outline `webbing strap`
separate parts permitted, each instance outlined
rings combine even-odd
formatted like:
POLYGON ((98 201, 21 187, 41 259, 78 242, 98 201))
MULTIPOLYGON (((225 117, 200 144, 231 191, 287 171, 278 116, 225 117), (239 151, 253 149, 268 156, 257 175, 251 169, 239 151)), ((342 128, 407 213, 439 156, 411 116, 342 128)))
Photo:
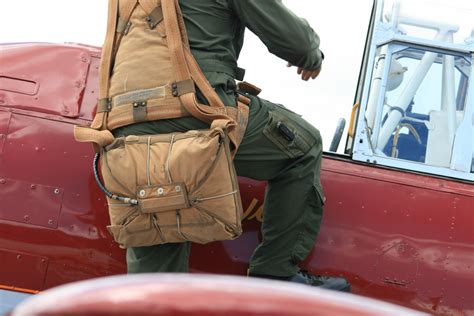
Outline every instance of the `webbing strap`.
POLYGON ((116 32, 125 35, 127 35, 129 30, 131 26, 131 22, 129 21, 124 20, 120 17, 119 16, 116 28, 116 32))
MULTIPOLYGON (((192 78, 196 83, 212 107, 224 107, 223 103, 200 70, 190 51, 184 47, 180 32, 182 32, 178 18, 178 13, 179 8, 177 0, 163 0, 162 2, 165 19, 165 25, 167 32, 168 43, 171 54, 171 61, 174 66, 175 71, 178 81, 184 81, 192 78)), ((184 105, 190 112, 193 110, 188 108, 199 106, 195 100, 194 102, 195 96, 191 98, 185 94, 180 97, 184 105)), ((212 120, 205 119, 210 123, 212 120)))
POLYGON ((98 102, 98 104, 96 112, 97 113, 109 112, 111 109, 111 100, 108 98, 104 98, 106 99, 100 99, 98 102))
POLYGON ((231 119, 223 114, 222 116, 222 111, 216 111, 211 107, 225 108, 223 103, 200 70, 190 51, 184 47, 181 35, 182 29, 177 17, 181 16, 177 13, 179 10, 179 6, 177 0, 162 0, 163 10, 165 17, 165 25, 167 32, 168 43, 171 52, 171 57, 178 80, 183 81, 192 77, 211 106, 202 106, 197 102, 195 94, 185 94, 180 96, 180 99, 186 109, 194 116, 203 121, 210 123, 215 119, 231 119))
POLYGON ((157 1, 155 0, 138 0, 139 3, 147 14, 150 14, 152 10, 156 7, 157 3, 157 1))
POLYGON ((148 100, 145 107, 138 105, 136 109, 133 103, 120 105, 120 111, 113 116, 109 117, 107 123, 108 129, 113 130, 120 127, 131 124, 130 115, 133 115, 133 122, 139 121, 144 117, 140 115, 146 114, 146 120, 149 121, 163 120, 180 118, 190 116, 183 108, 178 99, 173 98, 171 99, 156 99, 148 100), (174 102, 170 101, 174 99, 174 102))
POLYGON ((176 97, 189 93, 195 93, 196 91, 194 81, 191 79, 187 79, 189 80, 181 81, 172 84, 172 95, 176 97))
POLYGON ((180 33, 181 31, 181 42, 182 46, 186 49, 190 49, 189 42, 189 41, 186 28, 183 15, 180 8, 179 1, 180 0, 175 0, 175 16, 178 22, 180 33))
POLYGON ((156 6, 149 14, 147 18, 147 22, 150 29, 154 29, 163 19, 163 14, 161 6, 156 6))
POLYGON ((137 6, 138 0, 119 0, 119 13, 118 11, 119 17, 119 23, 121 19, 123 23, 127 24, 130 20, 132 14, 136 6, 137 6))
POLYGON ((139 102, 134 102, 133 105, 133 117, 134 123, 138 123, 147 121, 147 101, 143 101, 139 102))
MULTIPOLYGON (((211 123, 215 120, 221 120, 221 125, 225 122, 226 129, 235 149, 237 149, 243 136, 247 122, 248 114, 248 109, 238 110, 238 114, 233 118, 227 114, 227 108, 209 83, 196 62, 187 45, 182 44, 188 42, 184 23, 179 6, 178 0, 162 0, 165 27, 167 32, 168 45, 171 52, 171 62, 175 69, 176 77, 179 81, 184 81, 192 77, 195 82, 211 106, 198 104, 195 93, 190 93, 184 94, 179 97, 184 107, 191 115, 204 122, 211 123), (244 116, 239 118, 236 116, 244 116)), ((241 109, 244 105, 239 103, 237 108, 241 109)))
POLYGON ((119 0, 118 19, 116 27, 116 32, 118 33, 114 41, 114 45, 113 56, 117 53, 118 48, 123 37, 128 34, 129 29, 131 28, 131 24, 130 20, 131 16, 137 5, 137 0, 119 0))
POLYGON ((129 92, 117 95, 112 98, 112 106, 119 106, 124 104, 136 102, 141 101, 147 101, 153 99, 164 98, 168 95, 171 96, 170 91, 169 93, 166 84, 165 86, 161 86, 153 88, 143 89, 129 92))
POLYGON ((148 16, 147 15, 146 21, 150 29, 155 29, 159 23, 160 24, 163 20, 163 13, 160 0, 156 1, 157 0, 138 0, 140 4, 148 16))
MULTIPOLYGON (((111 72, 111 65, 112 53, 115 39, 118 10, 118 0, 110 0, 108 8, 108 20, 106 38, 102 50, 99 79, 99 99, 103 100, 108 98, 109 81, 109 77, 111 72)), ((96 129, 101 129, 105 128, 105 122, 107 117, 106 112, 97 113, 90 127, 96 129)))
POLYGON ((185 49, 185 55, 188 66, 192 77, 201 91, 204 95, 208 101, 211 107, 225 107, 222 101, 210 84, 197 63, 197 62, 190 51, 191 50, 185 49))
POLYGON ((189 71, 186 64, 183 45, 182 46, 181 35, 180 30, 178 22, 175 4, 175 0, 163 0, 162 3, 163 8, 164 20, 167 36, 168 42, 168 46, 170 51, 171 63, 174 67, 175 75, 177 81, 182 81, 186 80, 191 79, 189 71))
POLYGON ((114 136, 110 131, 106 130, 99 131, 88 127, 82 126, 74 126, 74 136, 77 142, 92 142, 94 149, 96 153, 100 152, 100 149, 110 144, 114 141, 114 136))
MULTIPOLYGON (((133 116, 135 122, 151 119, 161 119, 165 117, 176 117, 190 114, 204 122, 211 123, 215 120, 221 120, 220 124, 224 123, 230 138, 236 148, 239 144, 247 123, 248 109, 239 102, 238 109, 225 107, 222 101, 207 80, 190 51, 186 30, 182 14, 180 10, 178 0, 110 0, 107 33, 102 53, 102 59, 100 73, 100 99, 96 116, 91 126, 95 129, 105 129, 110 122, 108 122, 108 113, 111 109, 111 104, 108 94, 110 77, 114 56, 122 38, 126 32, 132 14, 139 2, 149 17, 149 27, 155 27, 164 20, 168 44, 170 50, 171 62, 174 68, 176 81, 172 86, 172 94, 179 98, 182 108, 177 107, 169 113, 168 107, 148 109, 147 101, 133 106, 133 116), (211 106, 200 104, 196 98, 195 84, 200 90, 211 106)), ((126 117, 122 118, 117 117, 117 127, 127 123, 126 117)))
POLYGON ((110 104, 108 101, 108 96, 110 81, 110 77, 113 60, 113 56, 124 33, 117 33, 119 17, 119 11, 123 12, 121 18, 122 24, 127 21, 125 24, 127 24, 134 9, 137 4, 137 0, 127 0, 123 1, 115 0, 110 0, 108 8, 108 19, 106 36, 102 50, 99 78, 99 102, 96 115, 91 125, 91 128, 98 129, 106 129, 107 112, 110 111, 110 104))
POLYGON ((111 68, 112 50, 113 50, 115 33, 117 21, 118 9, 118 0, 109 0, 108 16, 108 20, 106 38, 102 50, 102 51, 99 80, 100 80, 100 84, 99 99, 104 99, 108 98, 109 78, 111 68))
POLYGON ((121 38, 121 36, 116 36, 117 25, 119 18, 118 19, 119 10, 121 13, 120 19, 128 22, 133 11, 137 3, 137 0, 127 0, 123 1, 115 0, 109 0, 108 19, 106 38, 102 49, 102 53, 100 71, 100 78, 99 76, 100 84, 99 99, 104 99, 108 98, 109 83, 110 83, 109 79, 111 72, 113 58, 114 48, 116 48, 118 42, 117 38, 121 38))

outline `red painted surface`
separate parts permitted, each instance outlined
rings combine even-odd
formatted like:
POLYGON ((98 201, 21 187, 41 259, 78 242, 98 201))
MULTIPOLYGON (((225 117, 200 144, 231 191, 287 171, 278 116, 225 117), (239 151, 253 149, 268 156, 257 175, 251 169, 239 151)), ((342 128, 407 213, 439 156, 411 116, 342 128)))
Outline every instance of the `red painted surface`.
POLYGON ((125 272, 124 253, 112 241, 105 227, 108 221, 105 199, 96 186, 91 170, 93 152, 88 144, 77 144, 72 133, 74 124, 84 124, 88 121, 68 118, 76 113, 87 119, 94 117, 92 112, 96 104, 97 68, 99 61, 99 52, 96 48, 42 44, 28 45, 5 45, 0 49, 0 76, 34 78, 40 87, 34 95, 28 95, 0 89, 0 133, 5 135, 0 165, 0 249, 12 258, 22 253, 34 256, 45 256, 49 259, 48 268, 36 277, 43 281, 32 284, 29 275, 22 274, 18 267, 18 263, 13 259, 2 265, 2 273, 16 278, 1 278, 0 285, 24 287, 28 284, 32 290, 41 290, 76 280, 125 272), (63 112, 66 103, 68 113, 63 112))
MULTIPOLYGON (((0 285, 41 290, 69 282, 125 272, 124 252, 115 245, 105 228, 109 220, 104 197, 95 184, 91 169, 93 151, 90 145, 75 143, 72 133, 74 124, 85 124, 92 118, 96 103, 97 71, 99 52, 96 48, 70 45, 25 44, 0 46, 0 78, 19 78, 18 87, 9 79, 7 89, 0 85, 0 248, 1 263, 0 285), (46 269, 38 262, 46 258, 46 269), (29 259, 20 263, 19 255, 29 259)), ((347 158, 325 156, 323 163, 322 179, 327 199, 322 228, 314 250, 303 265, 312 272, 346 276, 352 284, 355 293, 397 303, 429 312, 444 313, 474 313, 474 184, 354 163, 347 158)), ((265 183, 242 178, 240 182, 243 202, 247 217, 244 223, 245 234, 235 241, 213 243, 205 246, 192 245, 191 271, 245 275, 249 258, 260 239, 259 228, 265 183)))
POLYGON ((474 310, 474 220, 474 185, 407 173, 364 166, 336 160, 326 159, 324 163, 323 181, 328 201, 321 231, 316 248, 307 260, 309 268, 331 274, 342 272, 351 280, 358 293, 379 298, 432 312, 451 312, 463 310, 474 310))
POLYGON ((76 283, 45 292, 19 305, 12 315, 154 315, 222 315, 249 316, 253 315, 268 316, 338 315, 414 315, 414 312, 385 303, 342 293, 320 290, 301 285, 289 285, 285 282, 264 281, 245 278, 174 274, 166 275, 147 274, 130 277, 115 277, 76 283))

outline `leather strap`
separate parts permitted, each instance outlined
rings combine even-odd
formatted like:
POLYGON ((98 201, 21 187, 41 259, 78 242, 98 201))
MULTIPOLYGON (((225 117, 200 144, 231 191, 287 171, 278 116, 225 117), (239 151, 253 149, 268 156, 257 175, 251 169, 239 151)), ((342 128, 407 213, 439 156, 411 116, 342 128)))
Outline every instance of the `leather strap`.
MULTIPOLYGON (((119 6, 118 19, 116 28, 116 32, 121 34, 122 36, 127 34, 131 26, 130 21, 131 16, 137 4, 137 0, 119 0, 119 6)), ((117 47, 117 40, 116 42, 116 49, 117 47)))
POLYGON ((108 97, 109 78, 111 71, 111 62, 117 23, 118 13, 118 0, 109 0, 108 16, 108 20, 106 38, 102 50, 102 51, 99 80, 100 87, 99 94, 99 99, 107 99, 108 97))
MULTIPOLYGON (((179 97, 185 109, 193 116, 200 120, 210 124, 215 120, 223 120, 227 123, 221 122, 220 125, 225 125, 230 139, 236 151, 242 138, 239 134, 242 134, 245 129, 248 117, 248 109, 242 109, 242 115, 246 116, 239 125, 236 121, 237 117, 233 118, 228 115, 227 110, 222 101, 207 80, 190 51, 184 23, 180 9, 178 0, 162 0, 165 27, 167 32, 168 43, 171 54, 171 63, 173 64, 176 76, 179 81, 184 81, 192 78, 195 82, 211 106, 199 104, 194 93, 185 93, 179 97)), ((239 110, 243 107, 239 102, 239 110)))
POLYGON ((102 52, 99 79, 99 103, 98 110, 91 125, 91 128, 98 129, 106 129, 106 122, 108 114, 106 110, 108 106, 108 94, 110 81, 110 77, 113 59, 120 41, 124 34, 122 33, 116 33, 118 20, 119 20, 119 9, 122 13, 121 20, 128 22, 134 9, 137 4, 137 0, 127 0, 123 1, 115 0, 110 0, 108 10, 108 20, 106 38, 103 45, 102 52))
POLYGON ((136 7, 138 3, 137 0, 119 0, 118 19, 116 27, 116 31, 117 33, 114 40, 113 57, 114 58, 116 54, 121 41, 123 36, 127 35, 129 30, 131 26, 130 21, 131 16, 136 7), (123 28, 123 31, 121 32, 120 28, 123 28))
POLYGON ((209 103, 211 107, 224 107, 224 104, 220 98, 210 84, 190 51, 191 50, 185 49, 185 53, 186 61, 188 65, 193 79, 198 87, 209 103))
MULTIPOLYGON (((193 79, 212 107, 219 107, 224 108, 224 105, 207 80, 197 66, 197 63, 191 54, 183 45, 180 26, 178 21, 177 6, 177 0, 163 0, 162 3, 169 48, 171 52, 171 63, 174 65, 175 75, 178 81, 185 81, 191 79, 191 74, 193 79)), ((194 93, 190 93, 179 96, 184 106, 191 113, 196 112, 199 110, 192 107, 199 107, 196 99, 194 93)), ((200 114, 197 118, 205 121, 211 123, 212 119, 202 117, 200 114)), ((199 109, 202 112, 216 113, 208 109, 199 109)))
POLYGON ((128 33, 129 25, 129 21, 126 21, 119 17, 117 23, 116 29, 116 33, 121 33, 125 35, 128 33))
POLYGON ((95 152, 100 152, 100 149, 110 144, 114 141, 114 136, 110 131, 106 130, 99 131, 88 127, 78 126, 74 126, 74 134, 76 141, 81 142, 92 142, 95 152))
POLYGON ((139 106, 135 109, 134 103, 120 105, 116 110, 117 111, 114 115, 109 117, 107 123, 107 129, 112 130, 130 124, 130 115, 132 115, 135 120, 140 120, 140 115, 146 114, 147 121, 152 121, 168 119, 172 119, 190 116, 190 115, 183 107, 179 101, 179 99, 173 98, 171 99, 151 99, 146 101, 146 106, 139 106), (146 113, 140 112, 145 110, 146 113))
MULTIPOLYGON (((236 150, 240 143, 248 120, 248 107, 239 101, 238 108, 226 107, 205 77, 190 50, 184 22, 178 0, 110 0, 107 33, 102 53, 102 60, 100 70, 100 101, 97 113, 90 127, 94 129, 113 129, 115 125, 120 127, 128 111, 124 107, 123 116, 119 114, 116 118, 116 122, 108 122, 107 120, 111 105, 108 94, 110 77, 114 55, 124 32, 116 33, 117 27, 120 26, 122 30, 128 22, 138 2, 151 18, 154 25, 158 19, 161 23, 160 12, 160 4, 166 31, 171 60, 174 69, 176 81, 174 85, 176 92, 172 94, 181 102, 170 108, 157 104, 152 108, 147 107, 154 100, 148 100, 147 106, 128 107, 133 111, 135 121, 180 117, 190 115, 210 124, 215 120, 219 120, 219 124, 224 126, 236 150), (201 104, 197 101, 194 84, 198 87, 211 106, 201 104), (119 12, 121 25, 117 25, 119 12)), ((169 98, 168 104, 175 103, 169 98)))
POLYGON ((143 101, 139 102, 134 102, 133 105, 133 117, 134 123, 138 123, 147 121, 147 101, 143 101))
POLYGON ((140 5, 147 14, 149 16, 150 16, 153 10, 157 8, 157 6, 160 6, 160 1, 154 0, 136 0, 138 1, 140 5))
POLYGON ((151 29, 155 29, 155 28, 163 19, 163 14, 161 6, 158 6, 154 8, 148 16, 147 19, 148 25, 150 28, 151 29))
POLYGON ((245 81, 241 81, 237 86, 237 91, 240 93, 246 93, 252 95, 257 96, 260 94, 262 90, 258 87, 252 84, 245 81))
MULTIPOLYGON (((117 22, 118 10, 118 0, 110 0, 108 10, 108 20, 106 38, 102 50, 101 63, 100 67, 99 82, 99 100, 108 99, 109 79, 111 71, 111 62, 113 49, 115 38, 117 22)), ((105 128, 105 123, 107 116, 107 112, 101 112, 96 114, 94 119, 90 127, 96 129, 101 129, 105 128)))
POLYGON ((187 79, 189 80, 181 81, 172 84, 172 95, 176 97, 184 94, 191 93, 195 93, 196 91, 194 81, 191 79, 187 79))
POLYGON ((111 109, 111 100, 108 98, 104 98, 106 99, 100 99, 98 103, 96 112, 99 113, 105 112, 109 112, 111 109))
POLYGON ((164 19, 165 27, 167 35, 168 42, 168 46, 170 51, 171 63, 174 67, 175 76, 178 81, 183 81, 191 79, 189 71, 186 64, 183 45, 182 46, 181 36, 176 10, 175 4, 175 0, 163 0, 162 2, 164 19))

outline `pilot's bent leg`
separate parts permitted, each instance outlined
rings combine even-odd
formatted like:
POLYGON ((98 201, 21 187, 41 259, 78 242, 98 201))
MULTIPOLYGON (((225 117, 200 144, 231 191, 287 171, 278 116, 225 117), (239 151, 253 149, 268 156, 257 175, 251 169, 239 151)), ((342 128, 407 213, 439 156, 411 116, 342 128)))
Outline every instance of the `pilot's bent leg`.
POLYGON ((180 243, 157 245, 145 247, 132 247, 127 249, 127 254, 126 258, 127 262, 127 269, 128 273, 141 273, 164 272, 188 272, 188 261, 190 249, 190 242, 186 242, 184 243, 180 243))
POLYGON ((300 268, 296 265, 304 260, 313 247, 321 223, 323 208, 323 193, 320 182, 320 172, 322 153, 322 141, 318 130, 308 123, 298 115, 279 105, 257 98, 252 98, 251 110, 248 127, 243 141, 234 161, 238 175, 260 180, 268 180, 268 185, 265 199, 262 229, 263 241, 256 249, 251 259, 250 266, 250 274, 283 277, 294 276, 300 268))
MULTIPOLYGON (((260 180, 268 180, 268 185, 265 201, 262 229, 263 241, 254 252, 250 265, 250 273, 256 275, 265 275, 287 277, 295 275, 299 269, 297 264, 306 258, 313 246, 321 221, 323 196, 319 178, 322 152, 322 142, 318 130, 304 120, 298 115, 281 106, 255 97, 251 97, 249 124, 241 145, 234 161, 238 175, 260 180)), ((129 273, 152 272, 183 272, 188 271, 189 243, 174 243, 147 247, 136 247, 127 249, 127 263, 129 273)), ((157 134, 175 132, 183 132, 193 129, 207 129, 207 125, 191 117, 172 120, 167 120, 135 124, 114 130, 115 136, 157 134)))

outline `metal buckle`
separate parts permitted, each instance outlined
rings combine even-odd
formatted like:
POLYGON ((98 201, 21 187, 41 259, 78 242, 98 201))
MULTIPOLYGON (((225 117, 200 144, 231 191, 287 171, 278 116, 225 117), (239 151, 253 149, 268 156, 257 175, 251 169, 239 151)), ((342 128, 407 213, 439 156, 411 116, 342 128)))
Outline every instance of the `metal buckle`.
POLYGON ((123 31, 123 34, 124 36, 128 34, 130 29, 132 25, 133 24, 129 21, 126 25, 123 31))
POLYGON ((112 99, 110 98, 105 98, 100 100, 99 99, 97 111, 98 113, 103 112, 110 112, 112 108, 112 99))
POLYGON ((146 19, 147 22, 149 27, 153 30, 163 19, 163 14, 161 6, 157 6, 150 14, 146 19))

